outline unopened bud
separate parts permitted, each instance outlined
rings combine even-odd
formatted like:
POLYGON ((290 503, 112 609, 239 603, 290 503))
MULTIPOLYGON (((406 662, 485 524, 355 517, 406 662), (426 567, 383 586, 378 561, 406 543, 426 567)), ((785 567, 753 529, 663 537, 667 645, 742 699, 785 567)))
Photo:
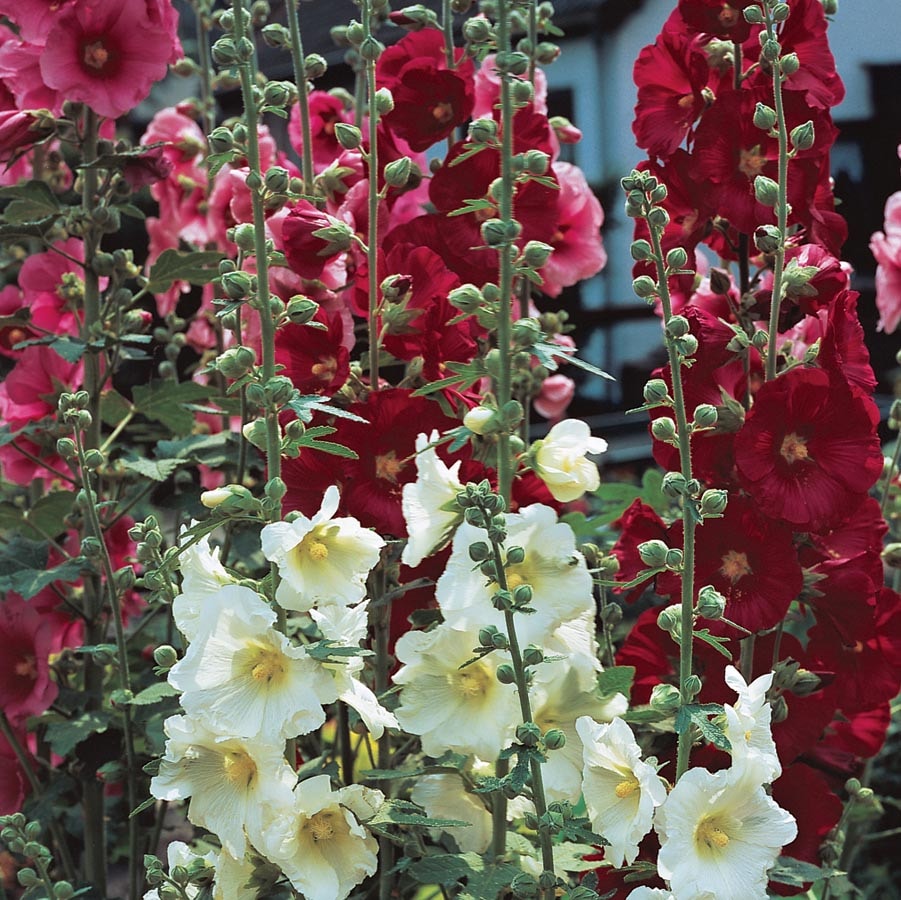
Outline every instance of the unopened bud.
POLYGON ((681 606, 673 604, 661 610, 657 618, 657 624, 662 630, 671 634, 676 633, 681 631, 681 606))
POLYGON ((566 735, 561 729, 552 728, 547 731, 544 736, 544 743, 546 748, 552 751, 562 749, 566 743, 566 735))
POLYGON ((701 515, 706 518, 720 517, 725 510, 728 502, 728 491, 717 489, 709 489, 705 490, 700 500, 699 510, 701 515))
POLYGON ((496 418, 495 411, 486 407, 478 406, 468 411, 463 419, 464 426, 475 434, 482 435, 489 432, 489 424, 495 421, 496 418))
POLYGON ((665 381, 661 379, 652 379, 645 384, 643 391, 643 398, 647 404, 659 404, 665 402, 669 397, 669 392, 665 381))
POLYGON ((659 713, 668 715, 676 712, 682 704, 682 699, 679 690, 673 686, 668 684, 657 684, 652 689, 649 703, 652 708, 659 713))
POLYGON ((390 186, 396 188, 401 188, 406 187, 409 181, 412 170, 412 161, 409 157, 405 156, 386 164, 384 171, 385 182, 390 186))
POLYGON ((503 684, 514 684, 516 679, 515 672, 512 665, 506 663, 499 666, 496 672, 496 677, 499 682, 503 684))
POLYGON ((756 105, 753 120, 754 125, 764 131, 769 131, 776 124, 776 111, 767 105, 759 102, 756 105))
POLYGON ((668 416, 663 416, 654 420, 651 425, 651 432, 653 437, 658 440, 669 443, 675 440, 677 433, 675 420, 668 416))
POLYGON ((698 596, 698 600, 695 611, 698 615, 711 620, 716 620, 721 619, 725 611, 726 603, 726 598, 721 594, 711 585, 706 585, 700 589, 698 596))
POLYGON ((717 408, 710 404, 701 404, 694 410, 693 425, 696 429, 711 428, 717 424, 718 415, 717 408))
POLYGON ((651 540, 639 544, 637 548, 642 563, 650 568, 662 568, 665 563, 666 555, 669 550, 668 546, 661 540, 651 540))
POLYGON ((756 200, 763 205, 769 207, 775 207, 779 198, 779 184, 772 179, 763 175, 757 175, 754 181, 754 191, 756 200))
POLYGON ((639 298, 646 299, 652 298, 656 296, 658 292, 658 286, 655 280, 648 275, 642 275, 633 280, 632 286, 634 292, 639 298))
POLYGON ((161 645, 154 650, 153 657, 156 665, 163 669, 167 670, 173 667, 178 660, 178 655, 175 649, 169 645, 161 645))

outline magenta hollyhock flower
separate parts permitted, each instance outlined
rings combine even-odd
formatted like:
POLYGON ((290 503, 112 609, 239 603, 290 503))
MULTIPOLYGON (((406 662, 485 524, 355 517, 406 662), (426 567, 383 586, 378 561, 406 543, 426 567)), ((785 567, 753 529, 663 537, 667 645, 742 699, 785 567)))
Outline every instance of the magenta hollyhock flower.
POLYGON ((870 240, 870 249, 878 264, 876 275, 876 302, 880 315, 879 330, 891 335, 901 321, 901 192, 896 192, 890 196, 886 202, 884 216, 884 231, 873 234, 870 240))
POLYGON ((72 100, 82 101, 102 117, 116 118, 131 110, 147 97, 153 84, 164 77, 177 45, 171 15, 165 15, 161 5, 140 0, 98 0, 92 3, 80 2, 67 8, 55 19, 40 59, 41 72, 46 84, 72 100))
POLYGON ((26 151, 34 144, 49 136, 53 130, 53 126, 42 118, 30 112, 18 111, 0 111, 0 163, 9 163, 13 157, 26 151))

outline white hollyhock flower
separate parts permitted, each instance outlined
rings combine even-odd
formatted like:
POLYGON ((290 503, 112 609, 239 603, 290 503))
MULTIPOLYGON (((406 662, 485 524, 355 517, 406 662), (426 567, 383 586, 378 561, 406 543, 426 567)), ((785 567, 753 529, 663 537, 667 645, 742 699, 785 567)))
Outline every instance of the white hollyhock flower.
POLYGON ((409 631, 396 642, 395 655, 403 665, 394 675, 394 682, 403 686, 400 706, 394 711, 402 728, 409 733, 420 735, 424 752, 436 758, 448 750, 478 755, 484 759, 494 759, 512 739, 515 723, 521 721, 514 686, 502 684, 496 678, 497 666, 510 660, 507 654, 496 651, 461 669, 462 664, 473 657, 473 648, 479 643, 474 635, 443 624, 429 632, 409 631))
POLYGON ((309 900, 343 900, 353 888, 377 869, 377 842, 358 820, 370 818, 384 801, 382 793, 356 784, 332 792, 329 776, 321 775, 303 781, 295 788, 291 812, 276 817, 266 829, 263 839, 262 849, 268 857, 279 865, 295 887, 309 900))
POLYGON ((771 729, 772 708, 765 696, 773 681, 773 672, 760 676, 749 685, 734 666, 728 665, 725 671, 725 683, 738 694, 737 704, 724 706, 726 721, 725 732, 732 746, 733 765, 742 765, 751 757, 764 767, 764 781, 771 782, 778 778, 782 771, 771 729))
POLYGON ((411 791, 411 799, 424 808, 429 817, 469 822, 469 826, 454 826, 440 829, 453 837, 461 852, 483 853, 492 841, 492 815, 478 796, 466 791, 462 778, 456 773, 441 774, 428 774, 420 777, 411 791))
POLYGON ((639 886, 632 891, 625 900, 676 900, 675 896, 668 890, 657 888, 652 888, 645 886, 639 886))
POLYGON ((576 729, 583 743, 583 791, 586 805, 593 829, 609 841, 604 858, 616 867, 632 863, 637 856, 639 843, 651 829, 655 809, 666 800, 666 790, 654 767, 641 759, 641 751, 628 725, 620 717, 607 724, 598 724, 587 716, 576 720, 576 729))
MULTIPOLYGON (((382 736, 385 728, 400 728, 393 713, 380 704, 374 692, 355 676, 365 666, 362 656, 338 657, 335 662, 320 662, 323 672, 332 680, 335 699, 340 699, 358 712, 371 735, 377 740, 382 736)), ((342 646, 357 646, 366 636, 368 627, 367 600, 353 607, 327 606, 309 611, 324 638, 342 646)))
POLYGON ((582 740, 576 728, 577 719, 584 716, 599 721, 610 721, 614 716, 621 715, 628 708, 628 702, 621 693, 611 698, 603 698, 598 694, 596 677, 588 690, 582 685, 580 660, 570 657, 565 659, 549 661, 535 669, 530 694, 534 720, 544 733, 551 728, 561 730, 567 740, 562 748, 549 752, 547 761, 542 768, 545 790, 549 800, 568 800, 576 804, 582 791, 583 749, 582 740))
POLYGON ((182 551, 179 560, 179 566, 182 576, 181 592, 174 598, 172 607, 175 624, 188 641, 194 640, 198 622, 205 600, 219 591, 222 587, 235 583, 235 579, 231 577, 219 559, 219 548, 211 549, 208 536, 204 537, 182 551))
MULTIPOLYGON (((558 522, 554 510, 540 503, 523 508, 519 513, 506 515, 508 537, 503 548, 518 546, 525 551, 524 562, 506 567, 507 584, 511 591, 521 584, 529 584, 533 590, 532 606, 536 612, 518 618, 518 632, 522 643, 542 643, 546 636, 567 621, 575 619, 594 609, 592 579, 583 556, 577 552, 574 532, 567 524, 558 522)), ((499 588, 473 566, 469 553, 470 544, 487 541, 485 530, 463 522, 456 531, 452 552, 445 571, 437 582, 436 597, 446 622, 455 629, 476 631, 487 624, 504 628, 504 615, 492 606, 492 598, 499 588)))
POLYGON ((218 857, 213 888, 213 900, 257 900, 258 894, 257 888, 248 886, 257 868, 256 862, 252 858, 245 856, 239 859, 232 856, 227 850, 223 849, 218 857))
MULTIPOLYGON (((167 857, 168 869, 170 873, 177 866, 188 867, 198 859, 203 860, 207 866, 212 867, 217 865, 217 855, 214 850, 202 855, 197 853, 188 845, 181 841, 172 841, 167 848, 167 857)), ((188 898, 195 898, 202 888, 193 885, 186 885, 185 890, 188 898)), ((143 894, 143 900, 160 900, 159 891, 155 888, 143 894)))
POLYGON ((546 484, 554 498, 560 502, 569 502, 580 498, 585 492, 596 490, 601 482, 596 464, 586 458, 586 454, 597 454, 605 452, 608 446, 605 440, 591 436, 589 426, 581 420, 566 419, 553 426, 544 440, 536 441, 533 447, 535 471, 546 484))
POLYGON ((681 777, 657 813, 655 824, 661 843, 658 859, 658 872, 669 882, 674 895, 699 900, 764 900, 767 896, 767 871, 775 862, 783 846, 794 840, 798 832, 794 818, 767 795, 762 786, 765 773, 760 766, 750 763, 714 773, 702 768, 692 768, 681 777))
POLYGON ((384 540, 374 532, 361 526, 355 518, 333 518, 339 506, 338 487, 332 486, 326 490, 320 509, 311 519, 301 515, 292 522, 280 522, 269 524, 262 529, 261 539, 264 556, 277 564, 281 578, 276 594, 276 601, 285 609, 304 611, 321 604, 349 605, 360 601, 365 596, 367 575, 379 559, 384 540))
POLYGON ((182 693, 181 703, 188 714, 201 717, 218 733, 258 739, 271 744, 314 730, 326 720, 322 705, 336 699, 332 682, 302 647, 294 645, 273 627, 277 615, 254 591, 235 584, 208 598, 198 624, 198 634, 183 658, 169 671, 168 682, 182 693))
POLYGON ((224 847, 236 858, 243 857, 247 846, 245 831, 255 843, 262 833, 262 826, 279 807, 283 807, 296 782, 296 775, 284 758, 284 745, 270 746, 257 741, 225 737, 211 731, 198 721, 186 716, 172 716, 164 724, 167 741, 159 772, 151 781, 150 792, 156 798, 169 801, 191 798, 187 816, 191 822, 218 835, 224 847))
POLYGON ((406 566, 415 567, 447 543, 462 517, 460 510, 448 511, 445 507, 454 501, 457 494, 464 489, 459 479, 460 460, 449 467, 441 460, 433 447, 429 446, 439 440, 439 433, 433 430, 431 435, 419 434, 416 440, 417 481, 403 485, 402 509, 409 536, 402 555, 402 561, 406 566))

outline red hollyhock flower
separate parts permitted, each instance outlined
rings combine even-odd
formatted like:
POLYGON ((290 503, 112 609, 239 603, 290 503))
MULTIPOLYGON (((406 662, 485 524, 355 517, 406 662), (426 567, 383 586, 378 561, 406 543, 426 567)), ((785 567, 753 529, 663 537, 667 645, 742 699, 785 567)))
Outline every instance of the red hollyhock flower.
MULTIPOLYGON (((778 142, 753 124, 753 116, 756 102, 772 104, 772 89, 761 88, 753 90, 733 90, 722 93, 705 113, 696 131, 693 157, 697 168, 715 188, 715 202, 718 213, 740 232, 751 234, 758 225, 775 223, 774 209, 757 202, 754 192, 754 180, 760 174, 775 180, 778 174, 778 142)), ((827 111, 809 108, 802 92, 783 91, 783 95, 788 129, 813 120, 816 138, 813 147, 799 153, 790 166, 787 184, 788 199, 793 209, 788 224, 809 223, 808 207, 818 184, 822 160, 835 138, 836 132, 827 111)))
POLYGON ((880 417, 876 406, 860 389, 820 369, 793 369, 761 387, 742 429, 735 437, 736 466, 745 488, 766 516, 783 519, 799 530, 820 531, 831 528, 853 513, 882 472, 883 460, 876 429, 880 417))
POLYGON ((283 475, 287 488, 284 505, 287 510, 298 509, 308 515, 315 514, 321 502, 324 485, 337 484, 342 492, 338 515, 354 516, 365 526, 378 528, 380 532, 402 537, 407 534, 401 507, 402 485, 416 479, 415 440, 419 433, 441 432, 457 426, 460 422, 444 415, 438 403, 413 395, 411 390, 394 388, 370 393, 366 400, 350 405, 348 412, 362 418, 363 422, 335 418, 333 424, 338 430, 328 439, 350 448, 358 454, 358 460, 349 460, 306 449, 297 460, 285 460, 283 475))
MULTIPOLYGON (((637 548, 639 544, 652 540, 665 540, 667 531, 665 523, 653 509, 637 498, 625 511, 619 520, 612 524, 622 530, 611 552, 618 560, 620 566, 614 580, 621 582, 628 582, 648 567, 640 559, 637 548)), ((650 582, 646 582, 632 589, 614 588, 614 592, 621 593, 627 602, 633 602, 643 594, 650 582)))
POLYGON ((867 497, 851 516, 841 522, 835 529, 807 537, 809 541, 800 548, 800 559, 803 567, 808 568, 839 565, 852 560, 864 570, 874 584, 882 583, 883 569, 880 553, 883 547, 883 541, 888 529, 878 501, 872 497, 867 497))
POLYGON ((870 394, 874 392, 877 385, 877 380, 873 371, 864 338, 864 331, 857 313, 857 301, 859 294, 855 291, 844 291, 836 296, 829 309, 825 333, 817 360, 818 364, 825 369, 836 372, 842 372, 849 381, 870 394))
POLYGON ((290 268, 302 277, 311 280, 317 279, 322 273, 331 259, 341 252, 341 248, 314 233, 319 230, 336 224, 312 204, 304 200, 299 200, 285 218, 282 227, 282 235, 286 259, 290 268))
POLYGON ((66 8, 56 17, 40 59, 41 70, 45 83, 70 99, 83 102, 101 116, 116 118, 131 110, 147 97, 153 84, 164 77, 178 45, 173 22, 168 15, 164 20, 155 4, 140 0, 99 0, 93 3, 78 3, 66 8))
POLYGON ((321 307, 313 321, 324 327, 320 328, 290 324, 285 325, 276 332, 275 343, 276 362, 286 367, 284 373, 303 394, 326 394, 330 396, 344 384, 349 375, 349 352, 344 343, 344 323, 340 314, 329 315, 321 307))
POLYGON ((744 41, 748 36, 750 28, 743 15, 743 10, 755 0, 731 0, 679 0, 678 9, 687 26, 699 32, 739 42, 744 41))
POLYGON ((638 88, 638 100, 632 127, 638 145, 652 156, 668 157, 680 146, 703 111, 705 104, 703 92, 708 82, 709 68, 697 36, 687 32, 677 9, 670 17, 654 44, 646 47, 640 53, 633 70, 633 78, 638 88))
MULTIPOLYGON (((0 736, 0 815, 10 815, 21 810, 24 801, 28 791, 27 777, 20 764, 14 750, 3 736, 0 736)), ((17 736, 21 746, 25 741, 24 733, 17 736)))
POLYGON ((473 63, 464 57, 462 48, 454 51, 459 65, 452 69, 447 68, 443 36, 437 29, 424 29, 407 35, 381 55, 376 68, 377 85, 391 89, 395 106, 384 118, 386 126, 407 142, 414 151, 420 152, 452 134, 453 130, 468 120, 474 106, 473 63))
MULTIPOLYGON (((751 502, 745 496, 732 494, 722 518, 698 529, 696 541, 695 588, 711 584, 728 600, 724 616, 753 633, 773 627, 782 620, 791 603, 802 591, 803 575, 792 540, 792 531, 780 523, 760 516, 751 502)), ((657 579, 657 593, 678 597, 681 591, 681 576, 665 571, 657 579)), ((679 521, 670 528, 668 545, 681 547, 684 523, 679 521)))
MULTIPOLYGON (((314 171, 318 174, 332 164, 343 152, 335 134, 335 124, 352 122, 352 116, 347 112, 341 99, 325 91, 316 90, 309 93, 308 98, 314 171)), ((292 145, 300 156, 303 152, 303 140, 298 103, 292 107, 288 125, 288 135, 292 145)))

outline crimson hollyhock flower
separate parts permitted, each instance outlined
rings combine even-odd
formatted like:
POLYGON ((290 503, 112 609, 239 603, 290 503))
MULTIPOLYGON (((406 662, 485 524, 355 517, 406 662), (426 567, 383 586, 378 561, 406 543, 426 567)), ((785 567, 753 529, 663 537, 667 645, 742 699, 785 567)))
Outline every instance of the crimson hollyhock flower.
MULTIPOLYGON (((342 153, 343 148, 338 142, 335 132, 335 126, 339 123, 352 123, 353 117, 346 109, 341 99, 325 91, 315 90, 308 93, 308 107, 309 111, 314 172, 319 173, 330 166, 342 153)), ((303 155, 303 139, 299 103, 292 106, 288 126, 288 135, 292 145, 299 155, 303 155)))
POLYGON ((831 528, 853 513, 882 472, 883 460, 877 432, 879 413, 874 403, 857 387, 821 369, 794 368, 761 387, 734 444, 737 469, 747 492, 765 515, 785 520, 798 530, 821 531, 831 528))
MULTIPOLYGON (((714 188, 717 212, 740 232, 751 234, 759 225, 775 223, 775 209, 757 202, 753 183, 759 174, 775 180, 778 175, 778 141, 754 125, 753 118, 756 103, 772 103, 772 89, 760 88, 752 90, 731 90, 721 93, 704 115, 696 132, 692 156, 697 168, 714 188)), ((799 152, 792 162, 787 183, 788 200, 792 208, 788 224, 809 224, 808 208, 819 183, 821 165, 837 133, 827 111, 807 106, 803 93, 785 90, 783 96, 788 129, 813 121, 816 140, 810 148, 799 152)))
POLYGON ((391 89, 395 106, 384 118, 385 125, 418 153, 452 134, 453 130, 471 117, 474 102, 473 65, 461 49, 455 49, 456 68, 447 67, 442 33, 436 29, 425 29, 408 34, 380 56, 376 70, 377 85, 391 89))
POLYGON ((654 44, 643 48, 633 68, 633 79, 638 87, 638 99, 632 126, 638 146, 648 151, 651 156, 668 157, 680 146, 703 111, 705 104, 704 90, 707 85, 709 74, 707 59, 696 35, 687 32, 677 9, 670 17, 654 44))
POLYGON ((144 0, 97 0, 93 3, 79 2, 66 8, 55 18, 40 59, 41 73, 46 84, 72 100, 83 102, 101 116, 117 118, 135 107, 149 95, 152 85, 163 78, 177 51, 176 22, 155 3, 144 0))
MULTIPOLYGON (((20 764, 14 750, 4 737, 0 735, 0 815, 10 815, 20 810, 28 792, 28 786, 27 777, 20 764)), ((17 736, 21 745, 25 742, 25 733, 17 736)))
POLYGON ((857 301, 859 294, 855 291, 844 291, 835 297, 828 311, 825 333, 816 362, 823 368, 835 372, 842 372, 849 382, 872 394, 877 386, 877 380, 870 364, 869 353, 865 343, 863 327, 857 314, 857 301))
POLYGON ((345 383, 349 375, 349 351, 344 342, 344 323, 340 314, 328 315, 324 309, 320 308, 313 320, 323 327, 319 328, 287 323, 276 332, 275 343, 276 362, 285 367, 284 375, 289 378, 302 394, 324 394, 331 396, 345 383))
MULTIPOLYGON (((654 509, 639 499, 635 499, 614 525, 622 530, 610 553, 619 561, 619 568, 614 580, 625 583, 631 580, 648 567, 641 561, 638 551, 638 545, 651 540, 665 540, 667 530, 666 525, 654 509)), ((615 592, 621 594, 627 602, 633 602, 641 596, 649 585, 647 581, 632 589, 614 588, 615 592)))
MULTIPOLYGON (((792 601, 798 597, 803 586, 803 575, 793 543, 791 530, 781 523, 758 515, 752 502, 742 495, 731 494, 722 518, 698 529, 696 537, 695 588, 712 584, 726 599, 725 617, 753 633, 773 627, 783 619, 792 601)), ((681 577, 671 572, 664 572, 657 577, 657 593, 679 598, 681 590, 681 577)), ((668 546, 681 546, 683 538, 683 524, 680 519, 668 530, 668 546)))
POLYGON ((284 504, 287 510, 298 509, 308 515, 314 515, 322 501, 322 485, 337 484, 342 492, 338 514, 356 517, 365 527, 376 527, 382 533, 403 537, 407 534, 401 503, 403 484, 416 480, 415 443, 418 433, 442 432, 459 425, 459 421, 444 415, 438 403, 413 395, 409 389, 394 388, 371 392, 365 401, 352 404, 347 411, 365 421, 352 421, 337 417, 332 424, 338 430, 328 439, 353 449, 359 457, 354 460, 340 458, 312 450, 305 450, 297 460, 285 460, 283 475, 287 488, 284 504))
MULTIPOLYGON (((298 200, 285 218, 282 225, 282 236, 286 259, 290 268, 305 279, 314 280, 320 276, 331 259, 348 247, 344 242, 331 241, 314 233, 320 230, 342 225, 338 221, 322 212, 312 204, 304 200, 298 200)), ((349 243, 349 231, 347 237, 349 243)))

